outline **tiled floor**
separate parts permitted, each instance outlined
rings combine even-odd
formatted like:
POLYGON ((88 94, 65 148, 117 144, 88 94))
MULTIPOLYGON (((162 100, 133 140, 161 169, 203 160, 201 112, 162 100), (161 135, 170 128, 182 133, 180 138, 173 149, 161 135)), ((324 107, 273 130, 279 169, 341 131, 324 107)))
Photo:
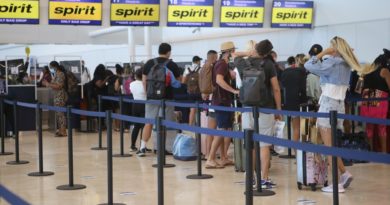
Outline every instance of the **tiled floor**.
MULTIPOLYGON (((56 186, 66 184, 68 179, 67 152, 67 138, 54 138, 51 133, 44 132, 44 170, 56 172, 54 176, 36 178, 27 176, 29 172, 37 171, 37 139, 34 132, 25 132, 20 135, 21 153, 21 159, 31 161, 26 165, 6 165, 6 162, 14 159, 14 155, 10 156, 0 156, 0 183, 32 204, 41 205, 68 204, 75 205, 88 205, 106 202, 107 198, 106 151, 90 151, 91 146, 96 145, 97 134, 74 133, 74 182, 86 185, 87 189, 75 191, 56 191, 56 186)), ((199 181, 186 179, 187 175, 196 173, 196 162, 187 162, 175 161, 169 157, 166 161, 177 164, 175 168, 165 169, 165 204, 170 205, 244 205, 244 174, 236 173, 232 167, 221 170, 207 170, 203 172, 214 175, 213 179, 199 181)), ((151 154, 145 158, 114 158, 114 201, 128 204, 147 205, 157 204, 157 171, 150 166, 155 162, 155 156, 151 154)), ((348 169, 356 178, 344 194, 340 194, 340 205, 375 204, 379 205, 390 204, 390 166, 371 163, 355 165, 348 169)), ((272 162, 271 177, 278 185, 275 196, 255 198, 254 204, 274 205, 317 204, 332 204, 332 195, 308 190, 298 191, 296 183, 296 166, 293 160, 289 160, 274 158, 272 162)), ((6 139, 6 145, 7 151, 14 151, 14 143, 13 139, 6 139)), ((114 153, 118 152, 119 140, 118 133, 114 135, 114 153)), ((129 134, 126 134, 126 147, 128 147, 129 134)), ((0 198, 0 205, 7 204, 4 200, 0 198)))

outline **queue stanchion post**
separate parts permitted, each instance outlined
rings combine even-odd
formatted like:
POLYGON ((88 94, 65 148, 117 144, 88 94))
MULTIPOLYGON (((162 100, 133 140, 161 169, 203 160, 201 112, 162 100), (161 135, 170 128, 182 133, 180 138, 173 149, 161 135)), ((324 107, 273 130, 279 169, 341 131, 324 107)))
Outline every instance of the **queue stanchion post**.
POLYGON ((42 112, 41 105, 42 104, 38 103, 36 105, 36 122, 37 128, 38 142, 38 146, 39 164, 39 171, 37 172, 33 172, 28 174, 28 176, 49 176, 54 175, 54 172, 44 171, 43 170, 43 143, 42 124, 42 112))
POLYGON ((17 114, 17 101, 13 101, 13 122, 15 138, 15 161, 11 161, 7 162, 7 164, 12 165, 20 165, 29 163, 29 161, 21 160, 20 159, 20 154, 19 137, 18 123, 17 114))
MULTIPOLYGON (((253 139, 253 135, 254 131, 249 129, 245 129, 244 132, 245 150, 246 154, 245 161, 246 170, 253 170, 253 163, 252 165, 253 159, 253 146, 254 144, 253 139)), ((245 193, 246 197, 245 201, 245 205, 253 205, 253 172, 251 171, 247 171, 245 177, 245 193)))
POLYGON ((164 157, 165 147, 163 143, 164 143, 163 136, 164 138, 164 129, 162 125, 162 119, 164 118, 158 117, 156 121, 157 142, 158 147, 157 152, 157 175, 158 185, 157 189, 158 195, 158 205, 164 205, 164 157))
MULTIPOLYGON (((261 142, 256 142, 254 143, 255 153, 255 169, 257 182, 256 185, 257 185, 256 190, 253 191, 253 196, 271 196, 275 195, 275 192, 268 190, 262 189, 262 185, 261 182, 262 178, 261 173, 261 150, 259 143, 261 142)), ((254 106, 252 109, 253 116, 254 120, 254 130, 258 135, 259 133, 259 112, 258 107, 254 106)), ((248 170, 246 170, 247 172, 248 174, 248 170)))
POLYGON ((6 128, 4 114, 4 104, 3 99, 0 95, 0 125, 1 145, 1 149, 0 156, 12 155, 14 153, 10 152, 6 152, 5 149, 5 142, 6 128))
MULTIPOLYGON (((165 126, 161 126, 162 138, 162 145, 163 153, 162 151, 163 158, 163 162, 164 168, 172 168, 176 166, 175 164, 167 164, 166 161, 166 138, 167 130, 165 126)), ((166 107, 165 100, 161 100, 160 108, 162 115, 162 119, 165 120, 166 118, 166 107)), ((158 164, 155 164, 151 166, 158 169, 158 164)), ((156 148, 159 149, 160 147, 156 148)))
MULTIPOLYGON (((291 128, 291 116, 287 116, 287 134, 288 140, 291 140, 292 131, 291 128)), ((292 151, 291 148, 288 148, 288 153, 287 155, 283 155, 279 156, 279 158, 286 159, 295 159, 295 155, 292 155, 292 151)))
MULTIPOLYGON (((339 199, 338 180, 338 171, 337 160, 338 160, 336 156, 332 156, 332 173, 333 193, 333 205, 339 205, 339 199)), ((337 146, 337 122, 338 124, 337 115, 337 111, 330 111, 330 120, 331 128, 332 142, 332 146, 335 147, 337 146)))
POLYGON ((106 111, 106 115, 107 133, 107 181, 107 195, 108 193, 107 203, 103 203, 98 205, 125 205, 122 203, 114 203, 113 200, 113 165, 112 156, 113 158, 112 151, 112 112, 113 111, 110 110, 106 111))
MULTIPOLYGON (((124 151, 124 121, 121 120, 120 123, 120 154, 114 154, 113 157, 130 157, 133 155, 129 154, 125 154, 124 151)), ((123 115, 123 96, 120 96, 119 106, 120 114, 123 115)))
MULTIPOLYGON (((201 143, 201 135, 200 133, 196 133, 197 149, 198 154, 197 159, 197 174, 187 176, 186 178, 189 179, 209 179, 214 177, 212 175, 204 174, 202 172, 202 162, 201 143)), ((200 123, 201 117, 201 110, 199 106, 199 102, 197 100, 196 105, 196 125, 197 127, 201 127, 201 121, 200 123)))
POLYGON ((71 117, 72 115, 71 110, 71 106, 68 106, 66 110, 67 121, 68 133, 68 158, 69 178, 69 184, 63 185, 57 187, 57 190, 77 190, 84 189, 87 187, 84 185, 78 184, 74 184, 73 162, 73 136, 72 129, 73 131, 72 125, 72 121, 71 117))
MULTIPOLYGON (((102 118, 100 117, 98 117, 98 147, 94 147, 90 149, 93 150, 106 150, 107 148, 108 147, 103 147, 102 144, 102 118)), ((102 96, 100 95, 98 95, 98 112, 102 112, 102 96)))

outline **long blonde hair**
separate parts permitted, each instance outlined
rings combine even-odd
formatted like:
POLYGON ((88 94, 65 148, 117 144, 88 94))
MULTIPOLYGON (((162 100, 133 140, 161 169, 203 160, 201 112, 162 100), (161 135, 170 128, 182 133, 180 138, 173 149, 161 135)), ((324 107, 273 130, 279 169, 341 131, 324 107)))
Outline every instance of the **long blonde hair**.
POLYGON ((376 66, 375 64, 369 64, 361 65, 353 52, 353 50, 346 41, 342 38, 336 36, 330 42, 332 47, 337 51, 350 67, 352 71, 357 71, 357 72, 359 76, 363 76, 375 70, 376 66))

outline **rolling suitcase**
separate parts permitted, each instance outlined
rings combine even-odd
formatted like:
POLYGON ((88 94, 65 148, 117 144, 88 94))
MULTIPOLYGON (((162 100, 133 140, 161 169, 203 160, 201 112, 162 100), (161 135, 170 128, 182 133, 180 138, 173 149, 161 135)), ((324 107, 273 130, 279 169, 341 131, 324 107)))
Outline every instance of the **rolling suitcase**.
MULTIPOLYGON (((234 161, 235 171, 238 172, 245 172, 245 157, 244 140, 235 138, 233 139, 234 147, 234 161)), ((234 115, 234 119, 233 130, 236 131, 241 131, 241 127, 240 118, 241 113, 237 112, 235 112, 234 115)), ((235 98, 234 103, 235 107, 237 107, 237 101, 235 98)))
MULTIPOLYGON (((305 186, 310 186, 311 190, 316 191, 318 185, 328 186, 327 171, 327 162, 326 157, 316 153, 306 152, 301 150, 297 150, 296 154, 297 166, 297 181, 298 189, 301 190, 305 186)), ((301 141, 307 143, 312 143, 313 141, 318 143, 317 131, 313 131, 312 128, 314 127, 311 123, 310 118, 302 118, 301 123, 301 141)), ((305 105, 303 107, 306 107, 306 111, 309 108, 305 105)), ((300 110, 302 111, 302 106, 300 110)))
POLYGON ((297 160, 297 181, 298 189, 301 190, 305 186, 310 186, 312 191, 316 191, 318 185, 323 185, 324 187, 328 186, 327 173, 327 166, 326 157, 319 154, 298 150, 296 154, 297 160))

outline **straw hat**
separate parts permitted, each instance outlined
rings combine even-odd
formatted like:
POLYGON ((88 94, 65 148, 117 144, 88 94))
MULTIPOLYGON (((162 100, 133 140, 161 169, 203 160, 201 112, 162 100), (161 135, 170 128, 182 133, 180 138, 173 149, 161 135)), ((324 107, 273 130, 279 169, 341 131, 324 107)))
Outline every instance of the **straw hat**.
POLYGON ((220 48, 221 52, 222 52, 234 49, 236 49, 236 47, 235 47, 233 42, 229 41, 227 42, 225 42, 221 44, 221 50, 220 48))

